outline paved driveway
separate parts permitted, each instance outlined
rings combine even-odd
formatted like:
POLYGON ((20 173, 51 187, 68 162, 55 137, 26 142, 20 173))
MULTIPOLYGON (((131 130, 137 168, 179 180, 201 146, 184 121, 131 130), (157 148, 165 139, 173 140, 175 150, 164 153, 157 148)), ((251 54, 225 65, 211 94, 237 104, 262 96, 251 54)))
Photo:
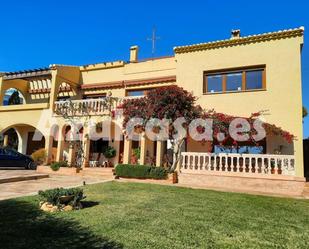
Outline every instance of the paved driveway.
MULTIPOLYGON (((84 181, 88 184, 98 183, 100 182, 111 181, 102 179, 85 177, 73 176, 68 176, 50 175, 50 177, 42 179, 25 181, 0 184, 0 200, 8 199, 22 196, 35 195, 39 190, 43 190, 60 187, 71 187, 82 186, 84 181)), ((14 174, 13 170, 12 172, 8 172, 5 174, 14 174)), ((32 172, 28 171, 27 173, 34 173, 32 170, 32 172)))
POLYGON ((18 176, 24 176, 36 174, 36 171, 34 170, 16 169, 8 169, 10 170, 4 169, 0 169, 0 178, 6 178, 18 176))

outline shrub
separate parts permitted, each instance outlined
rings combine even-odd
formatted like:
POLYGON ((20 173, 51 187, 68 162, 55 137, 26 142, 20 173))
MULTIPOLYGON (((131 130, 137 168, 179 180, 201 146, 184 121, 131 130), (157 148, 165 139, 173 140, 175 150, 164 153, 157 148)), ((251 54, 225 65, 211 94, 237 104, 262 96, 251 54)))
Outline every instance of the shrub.
POLYGON ((47 156, 46 150, 43 148, 41 149, 40 149, 32 153, 31 156, 34 161, 35 162, 39 164, 39 163, 43 163, 45 160, 47 156))
POLYGON ((109 159, 110 158, 114 158, 116 155, 116 149, 111 146, 108 146, 104 152, 104 156, 109 159))
POLYGON ((120 164, 116 166, 115 171, 116 175, 120 177, 135 178, 144 179, 148 178, 159 179, 166 179, 167 177, 167 172, 164 168, 160 167, 153 167, 146 165, 136 165, 124 164, 120 164))
POLYGON ((168 172, 167 171, 165 168, 161 167, 152 167, 150 173, 151 178, 156 179, 166 179, 167 177, 168 172))
POLYGON ((83 190, 79 188, 72 188, 68 189, 60 188, 54 188, 56 189, 52 189, 44 191, 40 191, 38 192, 40 200, 40 201, 45 202, 47 202, 55 206, 59 206, 63 204, 69 205, 74 206, 72 207, 77 207, 80 205, 80 201, 85 198, 84 193, 83 195, 83 190), (64 197, 71 197, 68 202, 64 203, 63 203, 62 198, 64 197))
POLYGON ((59 167, 68 167, 68 165, 66 161, 61 161, 59 162, 55 162, 50 165, 50 167, 53 171, 57 171, 61 168, 59 167))

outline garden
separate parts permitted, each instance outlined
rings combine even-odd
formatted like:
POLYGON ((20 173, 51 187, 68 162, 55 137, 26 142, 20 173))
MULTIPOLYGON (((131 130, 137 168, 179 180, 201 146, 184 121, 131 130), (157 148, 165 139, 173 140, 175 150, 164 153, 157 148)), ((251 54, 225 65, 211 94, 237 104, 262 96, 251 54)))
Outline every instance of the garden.
POLYGON ((110 182, 96 185, 87 185, 74 194, 80 197, 81 192, 87 198, 78 198, 77 202, 81 202, 82 208, 70 211, 45 212, 39 209, 40 196, 24 197, 0 202, 0 240, 1 248, 51 248, 55 249, 72 248, 161 248, 305 248, 309 248, 309 200, 303 200, 256 196, 243 194, 218 192, 152 184, 110 182))

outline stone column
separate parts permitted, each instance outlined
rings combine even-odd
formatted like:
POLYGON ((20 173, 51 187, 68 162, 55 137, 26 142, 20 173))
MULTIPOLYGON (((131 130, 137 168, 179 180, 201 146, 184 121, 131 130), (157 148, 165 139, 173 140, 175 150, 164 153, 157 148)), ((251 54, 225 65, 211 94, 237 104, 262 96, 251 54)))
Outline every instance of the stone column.
POLYGON ((18 152, 23 153, 21 154, 26 154, 27 150, 28 133, 28 130, 19 129, 15 128, 15 130, 18 136, 18 152))
POLYGON ((60 84, 61 84, 57 77, 57 70, 52 70, 52 74, 51 87, 50 93, 49 106, 50 104, 49 108, 53 110, 51 111, 54 111, 54 105, 56 100, 57 102, 57 98, 60 84))
POLYGON ((59 126, 58 142, 57 146, 57 150, 56 161, 58 162, 63 160, 63 153, 65 138, 64 134, 65 130, 64 132, 65 127, 63 126, 61 126, 60 128, 59 126))
POLYGON ((8 146, 9 138, 9 136, 8 135, 4 135, 3 146, 6 147, 8 146))
POLYGON ((68 161, 68 165, 73 166, 74 166, 75 158, 75 149, 73 145, 74 144, 70 144, 69 146, 68 161))
POLYGON ((164 141, 157 141, 156 159, 156 166, 158 167, 163 165, 163 161, 164 149, 164 141))
POLYGON ((46 135, 45 144, 45 149, 47 157, 46 156, 45 164, 48 165, 52 162, 52 156, 53 136, 49 135, 47 137, 46 135))
POLYGON ((140 163, 141 165, 145 165, 146 161, 147 147, 147 139, 148 141, 146 134, 144 133, 142 134, 141 135, 141 143, 140 158, 140 163))
POLYGON ((90 141, 91 143, 89 136, 89 134, 85 134, 83 143, 84 149, 84 155, 83 166, 82 166, 83 168, 88 167, 89 167, 89 163, 90 151, 90 141))
POLYGON ((132 154, 132 140, 125 138, 124 143, 124 148, 123 163, 126 164, 130 163, 130 158, 132 154))
POLYGON ((119 163, 120 149, 120 141, 113 140, 115 141, 112 143, 111 142, 111 147, 112 145, 115 149, 116 151, 116 155, 113 159, 112 157, 112 161, 115 167, 116 164, 117 166, 118 161, 119 163))

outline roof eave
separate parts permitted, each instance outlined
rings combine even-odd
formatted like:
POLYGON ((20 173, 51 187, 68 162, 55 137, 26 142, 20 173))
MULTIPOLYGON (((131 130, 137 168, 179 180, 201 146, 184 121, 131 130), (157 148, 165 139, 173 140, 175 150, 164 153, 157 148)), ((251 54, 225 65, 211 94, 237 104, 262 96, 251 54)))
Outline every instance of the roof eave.
POLYGON ((218 48, 234 46, 240 45, 244 45, 252 43, 269 41, 272 40, 285 39, 295 37, 302 37, 304 33, 304 28, 303 26, 299 27, 300 28, 280 31, 261 34, 243 37, 236 39, 229 39, 211 42, 191 45, 174 47, 174 50, 175 54, 194 52, 204 50, 214 49, 218 48))

